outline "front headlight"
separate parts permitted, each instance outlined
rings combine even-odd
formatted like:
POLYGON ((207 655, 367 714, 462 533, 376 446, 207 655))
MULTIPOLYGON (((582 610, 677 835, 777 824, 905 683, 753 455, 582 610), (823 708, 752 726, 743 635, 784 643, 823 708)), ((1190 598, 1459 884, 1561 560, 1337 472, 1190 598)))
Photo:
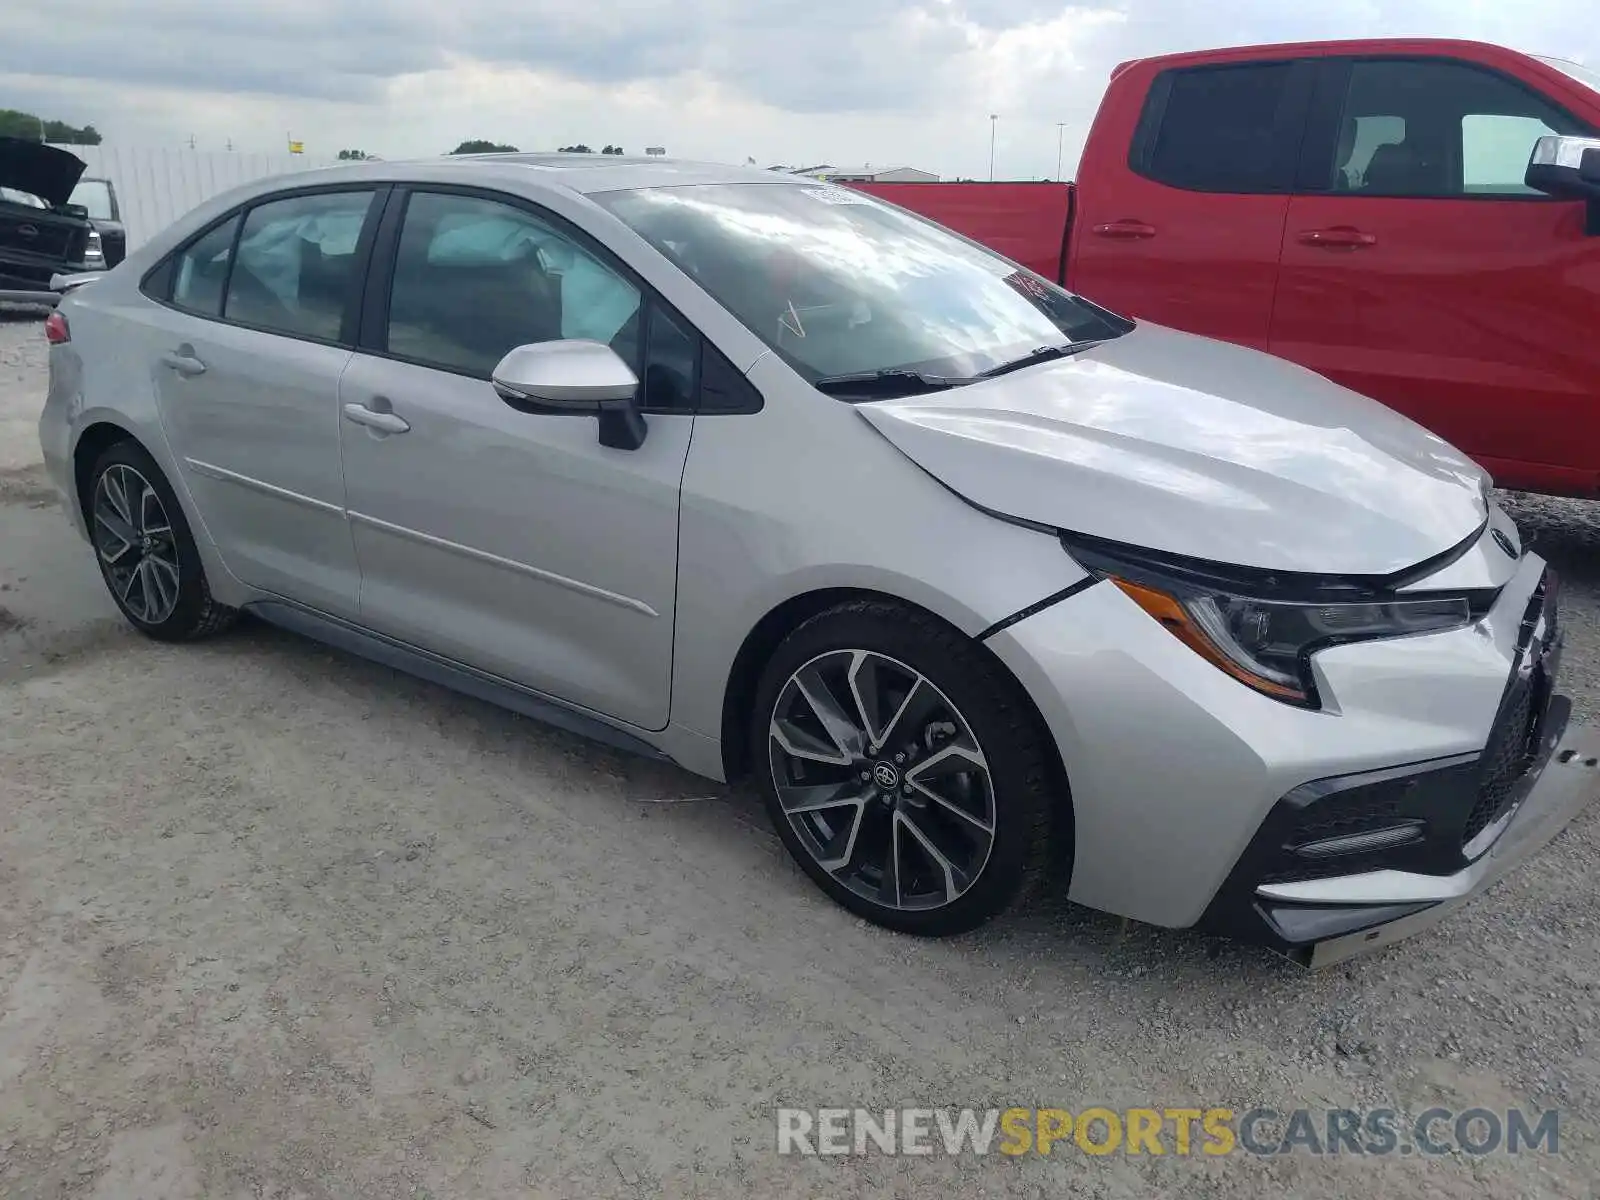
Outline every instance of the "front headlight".
POLYGON ((1137 550, 1122 557, 1101 546, 1070 542, 1068 548, 1083 566, 1110 581, 1186 645, 1237 680, 1275 699, 1311 708, 1318 704, 1309 660, 1316 651, 1339 644, 1460 628, 1475 620, 1474 597, 1465 594, 1402 596, 1369 582, 1266 573, 1181 560, 1166 563, 1137 550))
POLYGON ((88 234, 84 257, 86 264, 104 263, 103 243, 101 234, 95 230, 91 230, 88 234))

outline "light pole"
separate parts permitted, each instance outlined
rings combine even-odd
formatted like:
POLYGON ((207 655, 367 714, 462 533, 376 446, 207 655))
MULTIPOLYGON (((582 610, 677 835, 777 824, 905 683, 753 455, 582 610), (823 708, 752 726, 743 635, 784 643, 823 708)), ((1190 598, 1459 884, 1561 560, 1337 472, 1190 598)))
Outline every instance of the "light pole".
POLYGON ((995 143, 998 114, 990 114, 991 126, 991 139, 989 173, 989 180, 994 182, 995 143))
POLYGON ((1062 177, 1063 153, 1064 122, 1058 122, 1058 157, 1056 178, 1059 182, 1062 177))

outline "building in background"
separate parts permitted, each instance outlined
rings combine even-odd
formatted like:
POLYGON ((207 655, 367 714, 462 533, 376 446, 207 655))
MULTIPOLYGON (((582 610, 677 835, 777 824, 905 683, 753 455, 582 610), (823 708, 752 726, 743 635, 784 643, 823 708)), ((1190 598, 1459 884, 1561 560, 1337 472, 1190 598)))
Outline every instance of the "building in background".
POLYGON ((305 154, 228 152, 170 148, 126 147, 104 144, 61 146, 87 163, 86 177, 108 179, 116 192, 130 252, 200 203, 232 188, 265 177, 294 173, 332 164, 333 160, 305 154))
POLYGON ((854 168, 839 168, 830 166, 802 169, 795 173, 835 182, 940 182, 940 175, 912 167, 873 168, 869 166, 854 168))

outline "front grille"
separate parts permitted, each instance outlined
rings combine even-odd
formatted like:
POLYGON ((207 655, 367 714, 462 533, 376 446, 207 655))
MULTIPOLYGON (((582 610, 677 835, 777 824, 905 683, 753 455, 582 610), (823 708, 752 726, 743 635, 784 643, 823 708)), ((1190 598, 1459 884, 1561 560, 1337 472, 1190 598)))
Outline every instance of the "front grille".
POLYGON ((1461 831, 1461 846, 1466 847, 1486 829, 1502 818, 1517 800, 1518 785, 1538 757, 1541 726, 1552 695, 1555 671, 1560 657, 1558 619, 1559 580, 1548 570, 1532 596, 1522 622, 1518 644, 1519 660, 1483 754, 1475 803, 1461 831))
POLYGON ((1502 816, 1512 801, 1515 786, 1531 763, 1532 737, 1538 714, 1534 704, 1535 689, 1529 681, 1517 681, 1516 689, 1489 741, 1482 760, 1483 768, 1476 802, 1462 830, 1461 842, 1465 846, 1502 816))

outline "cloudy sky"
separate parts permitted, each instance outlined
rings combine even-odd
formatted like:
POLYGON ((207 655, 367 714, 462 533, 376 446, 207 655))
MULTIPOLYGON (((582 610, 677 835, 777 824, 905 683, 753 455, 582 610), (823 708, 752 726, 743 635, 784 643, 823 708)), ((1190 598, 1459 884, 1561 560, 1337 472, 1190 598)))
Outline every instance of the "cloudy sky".
POLYGON ((437 153, 473 136, 544 150, 574 141, 619 143, 632 153, 657 144, 680 156, 797 165, 911 164, 949 175, 987 176, 991 113, 998 113, 997 175, 1014 179, 1055 174, 1059 121, 1069 173, 1111 67, 1128 58, 1215 45, 1342 36, 1417 35, 1470 37, 1600 63, 1600 29, 1591 0, 1155 0, 918 0, 116 0, 77 0, 65 5, 18 1, 8 7, 0 50, 0 104, 99 128, 111 142, 220 149, 281 150, 290 131, 318 157, 352 146, 388 157, 437 153))

